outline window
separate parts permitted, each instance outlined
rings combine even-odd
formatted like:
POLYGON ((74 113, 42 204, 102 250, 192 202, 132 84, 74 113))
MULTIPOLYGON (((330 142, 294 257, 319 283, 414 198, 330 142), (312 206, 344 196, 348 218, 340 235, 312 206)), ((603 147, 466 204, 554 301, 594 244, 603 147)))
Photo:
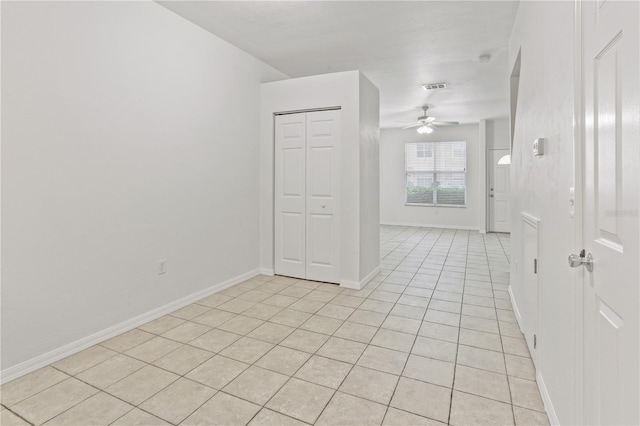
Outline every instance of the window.
POLYGON ((405 173, 406 203, 410 205, 453 206, 466 206, 466 142, 462 141, 454 142, 405 143, 405 173))

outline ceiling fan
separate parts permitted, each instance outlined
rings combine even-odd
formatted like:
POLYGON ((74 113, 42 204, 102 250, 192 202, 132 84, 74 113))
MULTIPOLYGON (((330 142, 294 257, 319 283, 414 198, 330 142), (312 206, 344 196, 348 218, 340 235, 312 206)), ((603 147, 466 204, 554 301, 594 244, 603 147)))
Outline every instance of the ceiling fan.
POLYGON ((423 111, 423 115, 419 117, 417 122, 411 125, 405 127, 402 129, 407 129, 415 127, 418 127, 417 132, 421 134, 429 134, 433 132, 435 127, 451 125, 456 125, 460 122, 448 121, 436 121, 436 117, 431 116, 427 116, 427 111, 429 107, 425 105, 421 107, 423 111))

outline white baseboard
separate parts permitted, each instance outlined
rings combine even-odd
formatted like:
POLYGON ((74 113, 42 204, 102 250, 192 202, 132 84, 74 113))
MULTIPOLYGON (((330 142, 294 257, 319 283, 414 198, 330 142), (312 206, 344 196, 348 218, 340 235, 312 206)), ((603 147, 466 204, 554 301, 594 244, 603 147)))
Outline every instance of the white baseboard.
POLYGON ((560 424, 556 413, 552 403, 550 397, 548 390, 546 387, 544 380, 539 370, 536 374, 536 378, 541 397, 543 402, 550 425, 555 426, 560 424))
POLYGON ((178 309, 195 302, 203 298, 258 275, 261 271, 253 270, 174 301, 145 313, 83 338, 16 365, 0 371, 0 385, 8 382, 92 346, 120 334, 131 330, 150 321, 170 313, 178 309))
POLYGON ((345 288, 359 290, 363 288, 370 281, 380 272, 380 268, 377 267, 372 271, 364 278, 360 282, 347 280, 341 280, 339 286, 345 288))
POLYGON ((518 307, 514 296, 512 291, 512 287, 513 286, 509 285, 508 290, 509 295, 512 306, 519 326, 522 331, 522 317, 518 307))
POLYGON ((428 228, 451 229, 470 230, 475 231, 479 231, 479 227, 469 226, 450 225, 432 224, 427 224, 407 223, 385 222, 381 222, 380 225, 396 226, 419 227, 428 228))
POLYGON ((275 274, 274 269, 265 268, 261 268, 260 267, 259 272, 261 275, 274 276, 275 274))

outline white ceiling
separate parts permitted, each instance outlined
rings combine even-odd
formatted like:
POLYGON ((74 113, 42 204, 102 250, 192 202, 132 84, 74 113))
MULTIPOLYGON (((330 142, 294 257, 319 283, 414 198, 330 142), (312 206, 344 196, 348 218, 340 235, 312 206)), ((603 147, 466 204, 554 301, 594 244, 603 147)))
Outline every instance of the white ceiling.
POLYGON ((466 123, 508 115, 508 88, 507 45, 518 5, 518 1, 448 1, 159 1, 162 5, 290 76, 297 77, 349 70, 360 70, 380 89, 381 109, 381 127, 402 127, 414 121, 421 114, 420 105, 430 105, 429 114, 439 119, 466 123), (445 81, 449 88, 426 93, 419 84, 445 81), (490 63, 479 63, 477 57, 488 54, 492 56, 490 63))

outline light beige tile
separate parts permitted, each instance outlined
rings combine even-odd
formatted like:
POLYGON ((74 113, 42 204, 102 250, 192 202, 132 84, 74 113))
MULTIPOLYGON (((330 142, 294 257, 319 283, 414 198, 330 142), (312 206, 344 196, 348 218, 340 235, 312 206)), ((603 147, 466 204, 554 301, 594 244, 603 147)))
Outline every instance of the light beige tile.
POLYGON ((462 312, 464 315, 488 319, 496 319, 496 312, 495 308, 490 308, 474 305, 462 304, 462 312))
POLYGON ((429 322, 447 325, 457 327, 460 322, 460 315, 458 314, 447 312, 430 309, 428 309, 425 315, 424 320, 429 322))
POLYGON ((381 424, 386 411, 386 406, 354 396, 339 392, 337 392, 333 397, 316 423, 316 425, 333 425, 337 426, 348 425, 352 426, 361 425, 365 426, 381 424))
POLYGON ((399 378, 398 376, 366 368, 355 365, 339 388, 340 391, 383 404, 389 404, 399 378))
POLYGON ((513 405, 542 412, 544 412, 544 406, 540 396, 536 382, 515 377, 509 377, 509 384, 510 386, 513 405))
POLYGON ((131 349, 125 352, 125 355, 138 359, 145 362, 150 363, 173 351, 182 346, 182 344, 168 339, 163 338, 158 336, 131 349))
POLYGON ((230 426, 244 426, 249 422, 260 409, 260 406, 227 394, 219 392, 184 421, 181 425, 198 425, 207 426, 211 425, 230 426))
POLYGON ((228 385, 224 387, 223 391, 230 394, 257 404, 263 405, 282 387, 289 377, 285 375, 261 368, 255 366, 251 366, 232 381, 228 385))
POLYGON ((143 331, 154 334, 159 335, 168 331, 184 323, 186 320, 169 315, 165 315, 165 316, 158 318, 139 327, 138 328, 143 331))
POLYGON ((276 346, 259 360, 254 364, 257 366, 291 376, 308 360, 311 354, 281 346, 276 346))
POLYGON ((4 426, 30 426, 30 424, 19 417, 7 409, 2 408, 0 411, 0 424, 4 426))
MULTIPOLYGON (((359 307, 358 310, 364 310, 371 311, 384 314, 388 314, 392 309, 394 307, 394 303, 374 300, 370 299, 366 299, 359 307)), ((372 323, 368 325, 373 325, 372 323)))
POLYGON ((321 308, 317 313, 317 315, 342 320, 346 320, 356 309, 344 306, 336 305, 330 303, 321 308))
POLYGON ((348 319, 348 321, 370 326, 379 327, 384 321, 387 315, 386 313, 381 313, 360 309, 356 309, 348 319))
POLYGON ((45 424, 50 425, 67 425, 71 426, 84 425, 90 425, 94 426, 103 425, 108 425, 134 408, 133 406, 122 401, 104 392, 101 392, 96 394, 77 405, 57 416, 45 424))
POLYGON ((271 293, 274 294, 279 292, 289 287, 288 286, 288 285, 281 284, 271 281, 264 284, 257 288, 258 290, 271 293))
POLYGON ((511 405, 485 398, 456 391, 454 391, 452 401, 450 425, 513 425, 514 423, 511 405))
POLYGON ((116 352, 99 345, 95 345, 52 364, 56 368, 70 375, 75 375, 104 361, 116 355, 116 352))
POLYGON ((285 309, 280 312, 272 317, 269 321, 275 323, 284 325, 292 327, 298 327, 310 318, 312 314, 304 312, 289 309, 285 309))
POLYGON ((187 320, 190 320, 206 312, 211 309, 209 307, 197 304, 191 304, 186 306, 171 313, 170 315, 187 320))
POLYGON ((222 324, 228 321, 237 316, 237 314, 230 312, 224 311, 217 309, 211 309, 203 314, 196 317, 191 320, 193 322, 211 327, 217 327, 222 324))
POLYGON ((270 297, 271 297, 272 294, 270 293, 257 290, 250 290, 236 297, 239 299, 251 302, 260 302, 270 297))
POLYGON ((211 328, 207 326, 200 324, 192 322, 187 322, 160 335, 165 338, 177 341, 183 343, 188 343, 202 335, 211 330, 211 328))
POLYGON ((450 388, 453 384, 454 370, 455 364, 447 362, 415 355, 410 355, 402 375, 411 378, 450 388))
POLYGON ((379 328, 370 326, 367 325, 359 324, 347 321, 333 334, 338 337, 363 343, 369 343, 379 328))
POLYGON ((407 353, 374 346, 368 346, 360 358, 357 362, 357 365, 396 375, 400 375, 404 367, 406 361, 408 357, 407 353))
POLYGON ((508 322, 517 323, 517 320, 515 316, 513 311, 509 311, 500 309, 497 309, 496 311, 498 319, 501 321, 508 322))
POLYGON ((243 337, 220 352, 221 355, 243 362, 251 364, 253 363, 274 347, 274 345, 266 342, 246 337, 243 337))
POLYGON ((149 397, 163 389, 180 377, 177 375, 150 365, 148 365, 107 388, 106 392, 134 405, 138 405, 149 397))
POLYGON ((153 364, 159 367, 170 371, 179 375, 184 375, 214 356, 214 353, 188 345, 184 345, 176 350, 155 361, 153 364))
POLYGON ((240 315, 216 327, 219 329, 225 331, 234 333, 240 335, 246 335, 264 323, 264 321, 257 319, 241 315, 240 315))
POLYGON ((101 345, 117 352, 124 352, 130 349, 155 337, 156 335, 136 329, 124 333, 102 342, 101 345))
POLYGON ((266 322, 248 334, 248 337, 260 340, 274 344, 278 344, 296 329, 295 328, 284 325, 268 322, 266 322))
POLYGON ((415 335, 403 333, 381 328, 377 332, 370 344, 373 345, 405 352, 410 352, 416 337, 415 335))
POLYGON ((246 369, 250 366, 248 364, 217 355, 204 363, 187 374, 186 378, 190 379, 216 389, 220 390, 246 369))
POLYGON ((517 356, 509 354, 505 354, 505 359, 507 371, 508 375, 517 377, 529 380, 536 380, 536 375, 535 366, 530 358, 517 356))
POLYGON ((171 424, 154 416, 139 409, 135 408, 114 422, 111 426, 152 426, 169 425, 171 424))
POLYGON ((456 366, 454 389, 507 403, 511 403, 511 398, 509 390, 509 386, 507 380, 507 376, 492 372, 459 365, 456 366))
POLYGON ((241 338, 241 336, 236 334, 217 329, 212 329, 212 330, 191 341, 190 345, 212 352, 219 352, 235 342, 241 338))
POLYGON ((421 336, 445 341, 455 343, 459 342, 458 341, 459 328, 458 327, 424 321, 418 333, 421 336))
POLYGON ((494 351, 502 352, 502 345, 500 335, 496 334, 466 329, 464 328, 460 330, 459 343, 469 346, 486 349, 494 351))
POLYGON ((463 295, 459 293, 453 293, 439 290, 435 290, 432 296, 432 299, 439 300, 441 300, 453 302, 462 303, 463 297, 463 295))
POLYGON ((391 407, 389 407, 382 424, 386 426, 441 426, 446 424, 421 416, 391 407))
MULTIPOLYGON (((413 287, 409 287, 405 292, 399 299, 396 303, 412 306, 426 308, 428 307, 430 300, 428 297, 420 297, 420 296, 408 294, 410 292, 415 293, 419 290, 423 290, 424 289, 419 289, 413 287)), ((424 295, 431 294, 431 290, 425 289, 424 295)))
POLYGON ((504 352, 515 355, 530 358, 529 350, 524 339, 515 338, 506 336, 502 336, 502 340, 503 344, 504 352))
POLYGON ((309 423, 314 423, 334 393, 332 389, 293 378, 287 382, 273 398, 267 403, 266 407, 286 415, 303 421, 309 423))
POLYGON ((267 305, 262 303, 258 303, 250 308, 243 312, 243 315, 246 316, 266 321, 282 310, 282 308, 275 306, 267 305))
POLYGON ((397 302, 400 297, 400 294, 392 292, 389 292, 378 289, 376 289, 369 295, 368 299, 376 300, 393 303, 397 302))
POLYGON ((329 337, 326 335, 299 329, 296 330, 280 343, 280 345, 305 352, 314 353, 326 342, 329 337))
POLYGON ((546 414, 541 412, 525 409, 520 407, 514 406, 513 410, 515 418, 515 422, 517 426, 549 426, 549 420, 546 414))
POLYGON ((298 370, 294 377, 324 386, 336 389, 342 382, 353 366, 347 363, 315 355, 314 355, 298 370))
POLYGON ((289 306, 299 299, 293 297, 277 294, 276 294, 265 300, 262 303, 269 305, 276 306, 281 308, 285 308, 289 306))
POLYGON ((5 384, 0 387, 0 397, 3 405, 10 407, 23 400, 36 394, 54 385, 70 378, 70 376, 55 369, 47 366, 30 373, 5 384))
POLYGON ((252 302, 239 299, 235 298, 216 307, 218 309, 238 314, 242 313, 256 304, 256 302, 252 302))
POLYGON ((249 290, 248 289, 236 285, 229 287, 217 293, 219 294, 235 298, 247 292, 249 290))
POLYGON ((439 340, 418 336, 411 350, 411 353, 422 356, 449 362, 454 363, 456 362, 457 348, 456 344, 439 340))
POLYGON ((426 308, 417 307, 405 305, 398 304, 394 306, 394 307, 390 313, 390 315, 417 320, 422 320, 426 312, 426 308))
POLYGON ((459 314, 461 311, 461 304, 457 302, 453 302, 440 300, 432 300, 429 305, 429 309, 439 310, 441 311, 459 314))
POLYGON ((381 327, 387 329, 410 334, 417 334, 419 329, 421 325, 421 321, 419 320, 396 316, 390 314, 385 320, 381 327))
POLYGON ((312 289, 294 286, 291 286, 279 292, 279 294, 296 298, 300 298, 304 296, 312 291, 312 289))
POLYGON ((318 351, 316 354, 329 358, 353 364, 355 363, 367 346, 362 343, 343 339, 335 337, 331 337, 318 351))
POLYGON ((363 298, 341 294, 332 299, 331 304, 333 304, 352 308, 356 308, 365 300, 361 299, 363 298))
POLYGON ((496 320, 470 316, 462 315, 460 322, 460 327, 463 328, 480 331, 494 333, 499 334, 498 323, 496 320))
POLYGON ((487 370, 503 374, 506 374, 504 356, 501 352, 497 352, 463 345, 459 345, 458 349, 457 362, 459 364, 481 369, 487 370))
POLYGON ((292 304, 287 308, 294 310, 314 314, 326 304, 326 303, 317 301, 305 299, 300 299, 292 304))
POLYGON ((174 424, 178 424, 215 394, 217 391, 211 388, 187 379, 180 378, 141 404, 140 408, 174 424))
POLYGON ((271 426, 275 425, 284 426, 304 426, 307 424, 300 421, 276 412, 265 408, 263 408, 251 421, 248 426, 271 426))
POLYGON ((74 378, 70 378, 34 395, 10 408, 13 412, 35 424, 39 425, 51 419, 95 394, 98 390, 74 378))
POLYGON ((321 316, 317 315, 312 315, 305 323, 300 326, 300 328, 305 330, 330 335, 334 333, 344 322, 341 320, 321 316))
POLYGON ((492 308, 495 306, 493 297, 484 297, 467 294, 464 297, 464 303, 467 304, 487 307, 492 308))
POLYGON ((145 363, 122 354, 119 354, 77 375, 79 379, 103 390, 125 377, 144 367, 145 363))
POLYGON ((213 308, 227 302, 232 299, 232 297, 219 294, 213 294, 200 300, 195 303, 206 306, 213 308))
POLYGON ((419 381, 401 377, 398 384, 390 405, 393 407, 443 422, 447 422, 449 414, 451 391, 450 389, 419 381))
POLYGON ((516 337, 514 338, 525 339, 517 323, 503 322, 499 322, 499 326, 500 332, 503 336, 516 337))

